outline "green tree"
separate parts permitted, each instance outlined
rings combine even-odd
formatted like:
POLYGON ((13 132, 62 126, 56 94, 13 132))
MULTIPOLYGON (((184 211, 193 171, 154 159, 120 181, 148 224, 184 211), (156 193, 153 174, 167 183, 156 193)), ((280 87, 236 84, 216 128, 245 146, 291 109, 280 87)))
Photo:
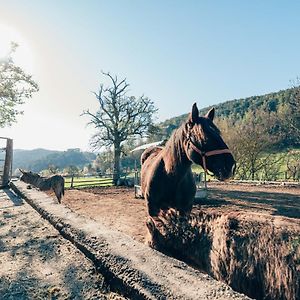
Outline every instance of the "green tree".
POLYGON ((93 162, 93 168, 97 170, 95 171, 99 174, 103 174, 107 172, 107 171, 111 173, 112 172, 111 168, 113 163, 113 154, 111 150, 109 149, 106 150, 108 151, 103 151, 97 155, 96 159, 93 162))
POLYGON ((157 110, 154 105, 153 101, 144 96, 136 97, 127 95, 129 85, 125 79, 119 81, 116 75, 114 78, 110 73, 101 72, 110 80, 111 85, 107 87, 101 84, 98 93, 94 93, 99 104, 99 109, 96 113, 92 113, 88 110, 84 111, 83 114, 89 116, 91 122, 87 123, 92 125, 97 129, 97 133, 91 138, 91 144, 94 148, 109 147, 113 146, 114 168, 114 183, 116 183, 120 176, 120 159, 122 151, 122 143, 130 138, 134 136, 144 136, 147 134, 148 130, 153 124, 153 117, 157 110))
POLYGON ((80 169, 77 166, 73 165, 69 165, 68 167, 64 169, 64 172, 68 174, 69 175, 78 175, 80 173, 80 169))
POLYGON ((12 43, 10 54, 5 58, 0 58, 0 128, 7 126, 9 126, 16 121, 17 115, 24 113, 18 109, 18 105, 23 104, 27 98, 31 98, 33 93, 38 91, 38 84, 33 80, 31 75, 26 74, 20 67, 15 65, 12 56, 16 49, 18 44, 12 43))

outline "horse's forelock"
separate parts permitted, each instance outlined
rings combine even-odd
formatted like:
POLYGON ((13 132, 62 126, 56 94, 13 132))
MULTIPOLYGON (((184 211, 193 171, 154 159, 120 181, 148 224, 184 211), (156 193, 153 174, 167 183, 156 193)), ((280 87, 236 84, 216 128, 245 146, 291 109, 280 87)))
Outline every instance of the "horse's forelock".
POLYGON ((214 137, 215 141, 221 138, 221 133, 217 126, 209 119, 205 117, 199 117, 199 121, 195 124, 191 130, 191 135, 196 139, 199 144, 202 144, 202 142, 214 137))

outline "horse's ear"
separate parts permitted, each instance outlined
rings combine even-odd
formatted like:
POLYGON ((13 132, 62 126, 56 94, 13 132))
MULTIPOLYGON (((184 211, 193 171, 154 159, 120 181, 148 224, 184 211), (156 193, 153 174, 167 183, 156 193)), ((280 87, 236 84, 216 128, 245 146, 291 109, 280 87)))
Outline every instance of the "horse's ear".
POLYGON ((215 114, 215 108, 214 107, 210 109, 209 112, 204 116, 207 118, 211 120, 212 121, 213 121, 215 114))
POLYGON ((197 105, 195 102, 192 107, 192 111, 189 117, 189 121, 192 123, 196 123, 199 117, 199 112, 197 106, 197 105))

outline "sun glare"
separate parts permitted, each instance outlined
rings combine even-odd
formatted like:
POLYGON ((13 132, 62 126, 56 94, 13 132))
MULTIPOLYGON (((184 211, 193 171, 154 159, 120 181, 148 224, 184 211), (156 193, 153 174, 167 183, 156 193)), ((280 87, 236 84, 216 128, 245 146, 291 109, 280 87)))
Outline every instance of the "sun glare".
POLYGON ((5 59, 9 55, 12 43, 16 43, 18 46, 15 53, 13 55, 14 62, 19 66, 26 70, 28 72, 33 72, 33 56, 32 51, 29 44, 24 36, 19 32, 12 27, 0 23, 0 60, 5 59))

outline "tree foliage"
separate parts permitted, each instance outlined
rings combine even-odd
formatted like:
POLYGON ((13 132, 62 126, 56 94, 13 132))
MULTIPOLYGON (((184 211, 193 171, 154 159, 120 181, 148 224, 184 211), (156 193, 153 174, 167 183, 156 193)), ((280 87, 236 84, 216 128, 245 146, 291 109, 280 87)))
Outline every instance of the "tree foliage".
POLYGON ((116 75, 114 78, 110 73, 101 73, 110 80, 110 84, 107 88, 101 83, 98 93, 94 93, 99 104, 99 109, 95 114, 87 110, 82 113, 90 118, 89 124, 93 125, 97 129, 97 133, 91 138, 91 145, 95 148, 108 147, 113 146, 114 160, 114 181, 117 181, 120 175, 120 158, 122 151, 122 143, 132 137, 142 136, 146 135, 149 129, 153 124, 153 117, 157 110, 154 105, 153 101, 143 95, 137 98, 134 96, 128 96, 128 89, 129 85, 125 79, 119 80, 116 75))
MULTIPOLYGON (((215 106, 218 120, 219 119, 229 120, 233 125, 246 120, 247 116, 252 113, 259 115, 261 112, 265 112, 277 118, 272 130, 267 133, 273 135, 280 136, 280 139, 278 140, 277 147, 283 149, 289 147, 300 147, 300 92, 299 81, 297 81, 292 88, 277 92, 259 96, 254 96, 242 99, 237 99, 221 103, 215 106)), ((169 137, 174 129, 180 126, 181 123, 187 118, 187 114, 185 114, 180 116, 169 119, 159 124, 161 131, 160 137, 169 137)), ((211 107, 207 107, 200 110, 200 114, 204 115, 211 107)))
POLYGON ((111 150, 109 149, 106 150, 108 151, 103 151, 98 154, 97 155, 96 159, 93 162, 93 168, 95 169, 98 174, 111 173, 114 171, 111 169, 113 164, 113 154, 111 150))
POLYGON ((16 116, 23 113, 19 110, 18 106, 24 103, 26 99, 31 98, 33 93, 38 91, 38 84, 33 80, 31 75, 26 74, 20 66, 16 66, 13 60, 12 55, 16 50, 18 44, 12 44, 11 52, 8 57, 0 59, 0 128, 7 126, 9 126, 16 121, 16 116))

